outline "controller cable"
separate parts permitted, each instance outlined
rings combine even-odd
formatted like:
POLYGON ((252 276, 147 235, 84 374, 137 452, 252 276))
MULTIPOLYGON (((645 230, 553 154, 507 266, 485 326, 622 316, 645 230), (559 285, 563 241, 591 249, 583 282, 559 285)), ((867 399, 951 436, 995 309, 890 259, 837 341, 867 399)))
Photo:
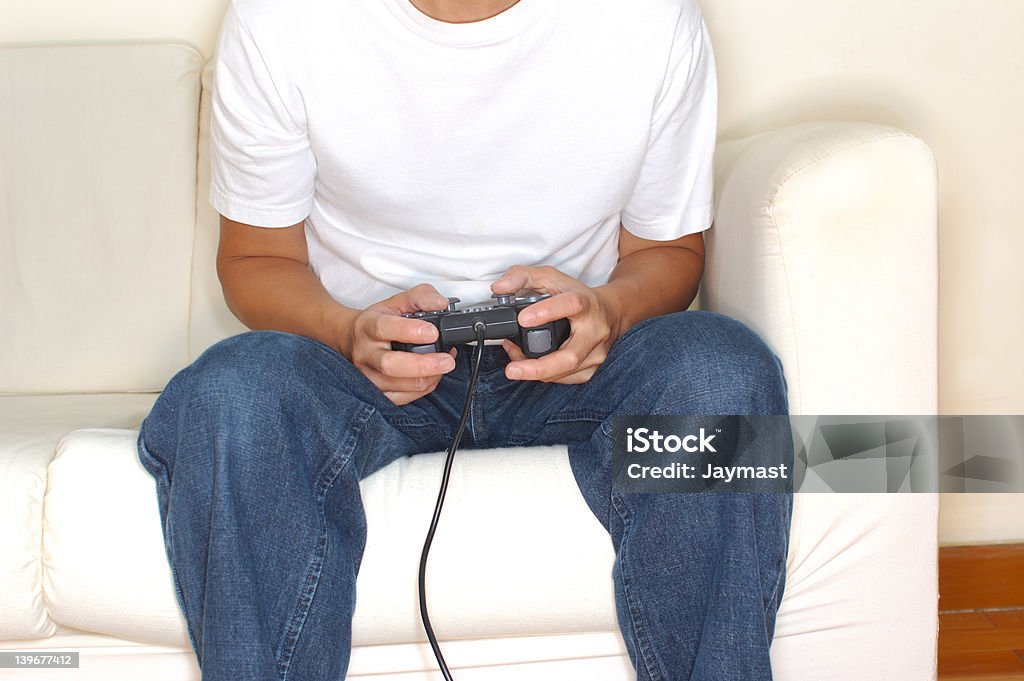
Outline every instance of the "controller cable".
POLYGON ((441 483, 432 519, 421 554, 418 576, 418 591, 420 615, 429 643, 445 681, 453 681, 430 622, 426 598, 426 570, 429 553, 439 521, 451 474, 455 453, 459 445, 470 415, 471 405, 477 382, 483 353, 486 324, 482 321, 475 321, 473 328, 477 336, 477 342, 474 352, 472 370, 466 397, 461 417, 446 456, 441 483))

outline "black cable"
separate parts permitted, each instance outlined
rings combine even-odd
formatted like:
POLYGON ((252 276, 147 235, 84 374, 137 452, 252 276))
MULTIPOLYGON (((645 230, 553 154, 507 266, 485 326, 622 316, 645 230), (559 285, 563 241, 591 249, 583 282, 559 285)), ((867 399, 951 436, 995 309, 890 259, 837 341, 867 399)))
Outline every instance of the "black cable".
POLYGON ((453 681, 430 622, 426 598, 426 568, 430 549, 439 521, 449 482, 455 454, 461 440, 470 414, 471 404, 477 381, 483 353, 485 328, 484 322, 478 322, 473 326, 478 338, 474 354, 472 371, 461 418, 446 456, 441 484, 433 516, 422 551, 419 565, 418 588, 420 615, 430 645, 445 681, 453 681))

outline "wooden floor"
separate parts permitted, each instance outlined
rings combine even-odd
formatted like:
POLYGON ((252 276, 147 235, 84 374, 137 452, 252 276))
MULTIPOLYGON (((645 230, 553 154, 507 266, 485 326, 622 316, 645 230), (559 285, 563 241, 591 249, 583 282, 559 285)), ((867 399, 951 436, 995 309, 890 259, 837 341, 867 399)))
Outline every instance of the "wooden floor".
POLYGON ((1024 681, 1024 545, 943 548, 940 552, 940 619, 938 665, 939 679, 962 681, 1024 681))

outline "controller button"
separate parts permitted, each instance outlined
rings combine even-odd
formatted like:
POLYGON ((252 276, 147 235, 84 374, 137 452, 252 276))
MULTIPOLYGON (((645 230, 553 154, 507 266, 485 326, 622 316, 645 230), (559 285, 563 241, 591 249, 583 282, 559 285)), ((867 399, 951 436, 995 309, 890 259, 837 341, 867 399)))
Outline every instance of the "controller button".
POLYGON ((551 297, 550 294, 542 293, 530 290, 522 290, 515 298, 515 302, 522 305, 532 304, 534 303, 551 297))
POLYGON ((410 351, 417 354, 428 354, 432 353, 437 352, 435 345, 431 344, 429 345, 420 345, 411 347, 410 351))
POLYGON ((546 352, 550 350, 552 346, 552 338, 550 329, 533 329, 527 331, 526 338, 527 350, 532 353, 536 354, 546 352))

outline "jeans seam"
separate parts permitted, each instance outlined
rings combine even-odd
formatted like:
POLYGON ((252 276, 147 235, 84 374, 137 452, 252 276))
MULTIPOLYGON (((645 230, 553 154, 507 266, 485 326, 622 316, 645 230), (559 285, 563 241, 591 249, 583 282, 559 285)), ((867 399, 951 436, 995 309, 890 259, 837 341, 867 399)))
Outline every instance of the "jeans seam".
POLYGON ((576 411, 564 411, 553 414, 545 421, 545 425, 578 422, 582 421, 600 423, 604 421, 608 418, 608 414, 603 414, 593 410, 578 410, 576 411))
POLYGON ((327 546, 327 525, 324 504, 327 494, 338 477, 353 461, 352 453, 363 428, 376 411, 371 405, 365 405, 351 422, 351 426, 344 441, 333 458, 332 464, 320 477, 316 486, 316 499, 320 532, 309 568, 292 615, 285 629, 278 666, 280 679, 287 681, 291 660, 305 624, 318 587, 323 568, 327 546))
POLYGON ((141 426, 137 440, 137 448, 140 454, 145 456, 148 461, 144 460, 140 460, 140 462, 148 473, 151 475, 158 484, 165 484, 168 488, 170 485, 170 479, 165 462, 153 455, 146 446, 141 426))
POLYGON ((508 445, 512 447, 528 446, 539 437, 545 428, 554 425, 583 422, 595 423, 600 428, 608 418, 608 414, 601 414, 595 411, 576 411, 574 412, 564 412, 553 414, 544 421, 540 428, 524 433, 520 431, 512 432, 508 439, 508 445))
MULTIPOLYGON (((640 605, 634 595, 626 559, 625 542, 618 549, 618 557, 623 587, 623 593, 633 630, 633 637, 637 654, 638 664, 642 663, 649 678, 653 681, 662 681, 664 677, 657 662, 644 622, 640 605)), ((623 538, 629 533, 632 526, 626 509, 621 505, 620 498, 612 495, 611 502, 623 523, 623 538)))
POLYGON ((202 657, 191 625, 192 619, 189 614, 184 595, 184 591, 182 587, 178 571, 175 566, 176 562, 172 557, 174 553, 170 539, 171 532, 170 517, 164 525, 165 545, 165 550, 168 555, 168 560, 177 599, 186 623, 186 630, 191 644, 197 655, 197 663, 202 667, 202 657))
MULTIPOLYGON (((761 554, 756 527, 756 505, 755 500, 751 499, 748 507, 749 511, 750 530, 754 561, 753 561, 756 572, 754 583, 761 589, 763 582, 763 575, 761 554)), ((771 644, 771 638, 768 632, 767 627, 769 616, 769 611, 770 599, 765 599, 762 592, 762 607, 764 611, 764 616, 763 620, 765 627, 762 633, 764 636, 764 645, 768 648, 771 644)), ((775 587, 777 590, 777 582, 775 587)))
MULTIPOLYGON (((789 544, 788 539, 790 532, 786 532, 787 539, 784 543, 783 549, 781 553, 781 564, 778 569, 774 585, 769 599, 767 604, 771 610, 777 612, 780 605, 782 596, 784 592, 787 569, 786 560, 787 562, 789 544)), ((789 497, 790 508, 789 515, 791 525, 792 519, 792 494, 789 497)), ((772 637, 769 637, 768 644, 770 646, 772 637)))
MULTIPOLYGON (((779 604, 778 599, 780 590, 780 586, 784 585, 785 572, 786 572, 784 564, 781 569, 778 570, 775 581, 768 603, 771 610, 777 610, 779 604)), ((769 646, 772 641, 769 640, 769 646)))
MULTIPOLYGON (((162 524, 165 552, 167 556, 176 598, 186 623, 186 631, 191 645, 197 657, 198 664, 202 666, 202 656, 191 625, 192 619, 189 615, 178 571, 175 566, 176 562, 173 558, 174 553, 171 538, 170 514, 166 514, 166 519, 162 524)), ((165 489, 165 494, 169 497, 170 480, 166 466, 148 450, 140 427, 137 443, 137 450, 150 461, 142 462, 143 466, 154 479, 157 486, 165 489), (154 461, 157 465, 153 466, 154 461)))
POLYGON ((409 427, 416 428, 436 425, 435 421, 429 418, 423 417, 416 417, 401 415, 389 415, 381 412, 381 416, 388 425, 397 428, 409 427))

